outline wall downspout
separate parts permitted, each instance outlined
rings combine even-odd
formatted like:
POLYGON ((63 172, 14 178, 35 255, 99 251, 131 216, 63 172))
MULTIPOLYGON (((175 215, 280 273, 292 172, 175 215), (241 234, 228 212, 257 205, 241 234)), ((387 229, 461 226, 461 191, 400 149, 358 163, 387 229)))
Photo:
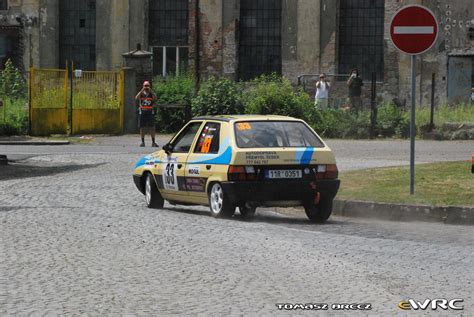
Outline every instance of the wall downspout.
POLYGON ((200 2, 199 0, 195 0, 195 32, 196 36, 195 43, 195 93, 197 94, 200 88, 200 34, 200 15, 199 11, 200 7, 200 2))

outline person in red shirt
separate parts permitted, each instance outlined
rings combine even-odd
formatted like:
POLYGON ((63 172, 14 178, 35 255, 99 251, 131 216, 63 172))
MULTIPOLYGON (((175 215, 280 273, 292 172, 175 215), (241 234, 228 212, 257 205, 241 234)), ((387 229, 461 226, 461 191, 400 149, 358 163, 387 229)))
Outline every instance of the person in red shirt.
POLYGON ((140 130, 141 141, 140 147, 145 147, 145 130, 148 129, 151 136, 152 142, 152 147, 158 147, 155 141, 155 118, 157 103, 158 99, 155 93, 151 90, 149 81, 144 81, 143 86, 139 93, 135 97, 137 105, 139 117, 138 118, 138 123, 140 130))

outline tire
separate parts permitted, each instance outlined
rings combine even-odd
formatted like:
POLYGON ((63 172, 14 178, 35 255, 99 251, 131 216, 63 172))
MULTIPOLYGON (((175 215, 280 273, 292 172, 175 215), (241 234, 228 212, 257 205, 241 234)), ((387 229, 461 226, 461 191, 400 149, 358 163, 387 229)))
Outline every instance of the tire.
POLYGON ((254 206, 249 206, 248 204, 244 204, 244 205, 239 206, 239 211, 242 217, 248 219, 253 218, 255 215, 256 211, 256 207, 254 206))
POLYGON ((208 193, 209 205, 212 216, 218 218, 229 218, 233 216, 235 212, 235 205, 231 204, 220 183, 211 183, 208 193))
POLYGON ((305 212, 310 221, 316 223, 324 223, 330 216, 332 212, 333 199, 327 199, 325 200, 321 199, 320 203, 317 205, 312 202, 306 203, 304 206, 305 212))
POLYGON ((161 195, 158 189, 155 181, 154 178, 151 173, 147 173, 146 175, 145 182, 145 198, 148 208, 162 209, 164 205, 164 200, 161 195))

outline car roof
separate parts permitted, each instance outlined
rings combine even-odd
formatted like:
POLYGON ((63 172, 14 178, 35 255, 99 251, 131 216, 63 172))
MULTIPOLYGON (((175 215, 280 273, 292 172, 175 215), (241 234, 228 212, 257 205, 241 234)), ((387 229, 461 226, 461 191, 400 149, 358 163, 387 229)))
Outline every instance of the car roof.
POLYGON ((299 121, 299 119, 294 118, 286 116, 274 115, 218 115, 216 116, 201 116, 193 118, 192 120, 213 120, 229 122, 234 121, 251 121, 261 120, 284 121, 299 121))

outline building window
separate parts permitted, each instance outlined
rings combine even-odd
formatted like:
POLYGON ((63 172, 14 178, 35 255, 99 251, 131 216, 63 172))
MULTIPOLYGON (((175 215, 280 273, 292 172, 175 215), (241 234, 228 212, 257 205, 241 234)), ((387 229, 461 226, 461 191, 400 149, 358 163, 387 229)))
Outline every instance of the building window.
POLYGON ((176 47, 172 46, 170 47, 162 46, 164 47, 157 46, 152 48, 153 56, 153 75, 160 75, 164 77, 168 75, 176 75, 187 72, 188 54, 188 47, 176 47))
POLYGON ((242 80, 248 80, 263 74, 277 73, 281 75, 281 11, 282 7, 281 0, 241 0, 240 15, 240 32, 239 55, 239 78, 242 80))
POLYGON ((150 5, 149 16, 149 44, 152 48, 153 56, 153 74, 165 77, 170 74, 178 74, 186 71, 188 62, 188 0, 151 0, 149 4, 150 5))
POLYGON ((363 79, 370 80, 372 73, 376 73, 376 77, 377 81, 383 81, 383 76, 384 62, 383 58, 384 48, 383 36, 384 32, 384 0, 340 0, 339 39, 339 52, 338 57, 339 73, 348 74, 352 68, 358 68, 360 74, 363 79))
POLYGON ((60 61, 60 68, 65 67, 67 61, 73 61, 75 69, 90 70, 94 70, 96 65, 96 0, 65 0, 59 1, 60 23, 60 35, 59 39, 60 61))
POLYGON ((5 65, 8 60, 11 60, 14 66, 20 69, 23 69, 22 58, 23 52, 22 54, 21 33, 21 27, 4 26, 0 26, 0 69, 4 69, 5 65))
POLYGON ((0 10, 8 10, 8 0, 0 0, 0 10))

